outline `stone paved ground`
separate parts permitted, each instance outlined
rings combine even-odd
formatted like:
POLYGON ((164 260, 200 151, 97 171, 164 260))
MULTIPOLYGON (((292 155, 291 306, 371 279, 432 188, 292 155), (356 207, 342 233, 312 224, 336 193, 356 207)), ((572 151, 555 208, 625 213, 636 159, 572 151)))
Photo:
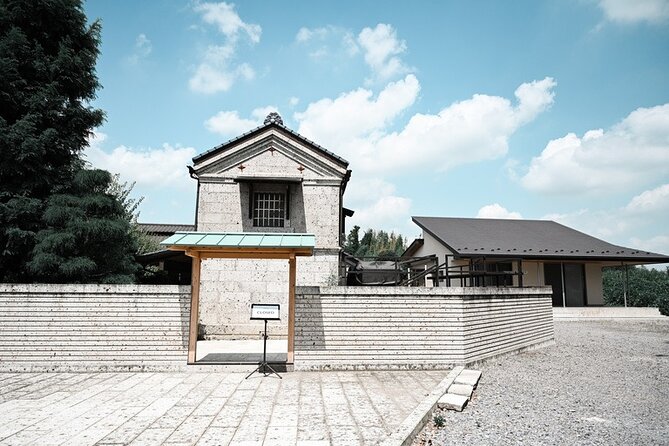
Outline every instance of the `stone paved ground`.
POLYGON ((446 375, 446 371, 389 371, 385 372, 298 372, 282 374, 283 379, 254 375, 245 381, 245 374, 224 372, 196 373, 0 373, 0 445, 94 445, 159 445, 209 445, 244 444, 253 445, 312 444, 375 444, 394 431, 414 408, 446 375))
MULTIPOLYGON (((511 444, 538 445, 669 445, 669 318, 658 321, 601 321, 555 322, 556 346, 490 361, 479 368, 484 372, 472 400, 462 413, 444 411, 445 427, 437 431, 426 429, 431 445, 507 445, 511 444)), ((416 440, 415 444, 427 444, 416 440)))

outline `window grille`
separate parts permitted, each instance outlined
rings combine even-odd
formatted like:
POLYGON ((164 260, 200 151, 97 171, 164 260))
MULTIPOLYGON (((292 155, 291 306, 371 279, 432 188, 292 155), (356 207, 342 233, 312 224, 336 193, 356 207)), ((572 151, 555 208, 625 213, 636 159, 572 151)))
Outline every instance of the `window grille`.
POLYGON ((285 193, 262 192, 254 193, 253 222, 253 227, 284 227, 285 221, 285 193))

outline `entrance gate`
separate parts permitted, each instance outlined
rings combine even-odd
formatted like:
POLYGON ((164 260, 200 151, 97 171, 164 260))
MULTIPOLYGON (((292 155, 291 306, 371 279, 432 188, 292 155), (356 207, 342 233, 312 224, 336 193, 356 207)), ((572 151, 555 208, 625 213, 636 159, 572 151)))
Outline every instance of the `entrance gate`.
POLYGON ((188 364, 194 364, 196 360, 196 352, 199 318, 199 301, 201 264, 202 260, 219 258, 236 259, 285 259, 289 261, 288 287, 289 291, 288 308, 288 342, 287 363, 293 363, 294 355, 295 315, 296 256, 312 256, 316 237, 311 234, 302 234, 218 232, 178 232, 161 243, 171 250, 182 251, 192 259, 191 302, 189 329, 188 356, 188 364))

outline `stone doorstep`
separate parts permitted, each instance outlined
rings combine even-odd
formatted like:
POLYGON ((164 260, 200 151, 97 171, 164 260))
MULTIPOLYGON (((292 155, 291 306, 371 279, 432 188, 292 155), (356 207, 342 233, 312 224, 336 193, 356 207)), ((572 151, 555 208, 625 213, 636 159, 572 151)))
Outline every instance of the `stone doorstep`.
POLYGON ((465 369, 457 376, 454 382, 456 384, 462 384, 471 386, 475 389, 481 376, 482 372, 477 370, 465 369))
POLYGON ((451 410, 455 410, 461 412, 466 405, 469 399, 468 397, 451 393, 446 393, 439 399, 437 404, 439 408, 451 410))
POLYGON ((473 386, 465 384, 452 384, 448 389, 448 393, 458 395, 464 396, 470 399, 474 390, 473 386))

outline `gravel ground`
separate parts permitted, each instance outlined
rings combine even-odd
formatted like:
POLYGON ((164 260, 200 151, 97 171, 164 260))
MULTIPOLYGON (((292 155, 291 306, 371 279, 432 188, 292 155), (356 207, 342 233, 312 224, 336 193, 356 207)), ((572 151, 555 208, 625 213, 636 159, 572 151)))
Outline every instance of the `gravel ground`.
POLYGON ((555 444, 604 445, 669 445, 669 319, 652 321, 601 321, 555 322, 556 345, 535 351, 492 360, 480 367, 483 372, 481 380, 469 404, 463 412, 438 411, 445 419, 444 427, 438 429, 430 422, 413 445, 479 445, 524 444, 534 445, 555 444))

